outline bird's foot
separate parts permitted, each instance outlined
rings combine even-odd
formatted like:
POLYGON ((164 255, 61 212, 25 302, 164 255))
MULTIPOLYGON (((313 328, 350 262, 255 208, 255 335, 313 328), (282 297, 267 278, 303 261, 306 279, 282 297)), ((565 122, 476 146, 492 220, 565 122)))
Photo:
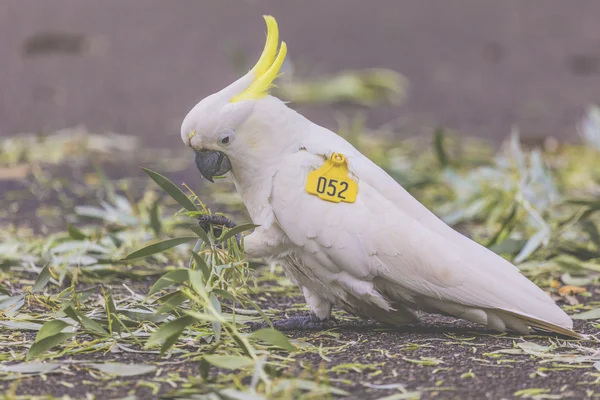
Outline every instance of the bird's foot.
MULTIPOLYGON (((337 325, 337 321, 333 316, 326 319, 319 319, 315 314, 311 313, 309 316, 295 316, 280 320, 272 321, 273 327, 281 331, 308 330, 312 330, 314 331, 330 329, 337 325)), ((251 331, 263 328, 268 328, 269 326, 265 321, 260 323, 254 323, 250 324, 251 331)))
MULTIPOLYGON (((215 237, 221 237, 223 230, 223 226, 230 229, 235 227, 238 225, 233 221, 225 216, 219 215, 210 215, 206 214, 198 217, 198 222, 201 229, 208 233, 212 226, 215 237)), ((235 237, 239 246, 241 242, 241 234, 237 234, 235 237)))

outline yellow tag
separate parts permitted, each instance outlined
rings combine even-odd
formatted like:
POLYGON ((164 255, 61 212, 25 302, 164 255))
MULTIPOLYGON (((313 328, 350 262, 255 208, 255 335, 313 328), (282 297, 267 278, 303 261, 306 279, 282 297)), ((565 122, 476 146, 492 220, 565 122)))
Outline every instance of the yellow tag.
POLYGON ((342 202, 354 203, 356 200, 358 189, 357 183, 348 176, 348 170, 347 161, 344 155, 339 153, 333 153, 331 157, 320 168, 309 173, 306 182, 306 191, 310 194, 316 195, 321 199, 337 203, 342 202))

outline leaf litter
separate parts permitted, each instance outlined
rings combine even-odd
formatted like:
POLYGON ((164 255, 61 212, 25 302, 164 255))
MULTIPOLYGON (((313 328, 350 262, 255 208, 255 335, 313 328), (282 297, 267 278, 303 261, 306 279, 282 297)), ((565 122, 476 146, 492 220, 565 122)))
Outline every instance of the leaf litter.
MULTIPOLYGON (((229 182, 200 191, 175 183, 176 167, 153 163, 150 157, 130 162, 149 166, 140 173, 136 167, 113 174, 124 160, 110 140, 78 130, 58 132, 51 157, 41 157, 44 147, 33 137, 4 139, 0 148, 0 169, 29 166, 2 199, 0 249, 0 381, 7 398, 47 395, 81 398, 91 395, 213 399, 224 398, 362 398, 403 399, 434 398, 480 398, 489 393, 507 398, 557 399, 594 397, 600 383, 598 333, 600 326, 600 229, 600 156, 597 109, 592 107, 581 126, 583 145, 547 143, 538 148, 524 148, 515 130, 498 152, 482 142, 458 137, 440 128, 430 138, 394 139, 384 133, 368 136, 360 118, 342 124, 339 131, 448 223, 516 263, 524 274, 549 293, 575 320, 577 329, 590 335, 588 340, 575 341, 544 335, 495 334, 480 327, 447 317, 424 315, 420 324, 393 330, 337 311, 340 326, 327 331, 282 333, 270 328, 250 332, 245 323, 271 320, 308 311, 299 291, 282 275, 280 267, 245 259, 235 234, 253 229, 229 182), (194 219, 215 209, 235 216, 241 227, 219 236, 198 229, 194 219), (15 218, 33 210, 34 218, 15 218), (71 179, 55 178, 70 171, 71 179)), ((124 147, 140 145, 124 137, 124 147)), ((165 160, 185 158, 177 154, 165 160)))

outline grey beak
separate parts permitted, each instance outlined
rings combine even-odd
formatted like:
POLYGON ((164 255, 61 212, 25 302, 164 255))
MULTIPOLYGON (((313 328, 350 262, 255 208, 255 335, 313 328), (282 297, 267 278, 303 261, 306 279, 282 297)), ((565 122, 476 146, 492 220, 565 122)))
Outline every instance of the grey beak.
POLYGON ((220 151, 204 150, 195 151, 195 163, 202 176, 211 182, 214 182, 212 177, 223 175, 232 169, 230 161, 226 155, 220 151))

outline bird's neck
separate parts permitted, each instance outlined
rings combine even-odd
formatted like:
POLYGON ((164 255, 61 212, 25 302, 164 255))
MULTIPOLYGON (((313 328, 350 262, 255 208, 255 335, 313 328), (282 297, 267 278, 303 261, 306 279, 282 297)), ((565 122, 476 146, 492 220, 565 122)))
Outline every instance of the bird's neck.
POLYGON ((272 188, 272 180, 282 164, 288 156, 297 152, 303 147, 303 141, 312 129, 313 123, 275 98, 276 103, 270 105, 271 109, 268 118, 252 120, 248 123, 253 124, 252 131, 259 132, 261 144, 254 147, 249 143, 247 152, 236 159, 232 159, 232 177, 236 187, 242 198, 254 223, 264 226, 269 225, 273 219, 269 201, 272 188))

